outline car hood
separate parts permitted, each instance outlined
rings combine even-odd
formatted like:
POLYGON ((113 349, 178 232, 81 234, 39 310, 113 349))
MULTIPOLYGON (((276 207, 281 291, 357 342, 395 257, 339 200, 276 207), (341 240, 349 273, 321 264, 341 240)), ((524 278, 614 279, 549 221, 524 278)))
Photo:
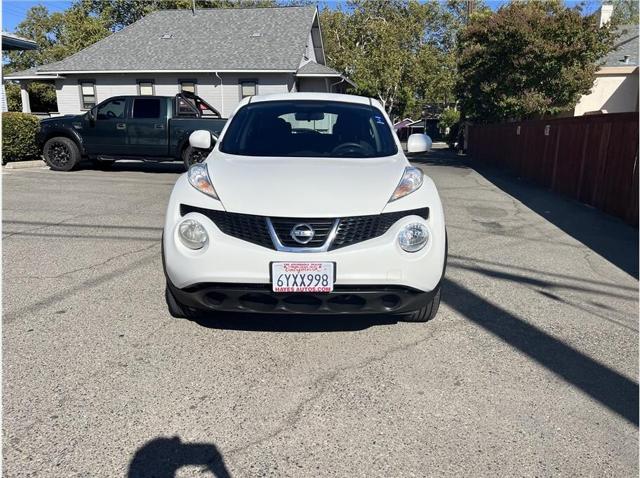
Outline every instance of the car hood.
POLYGON ((381 158, 296 158, 235 156, 215 151, 207 160, 210 177, 224 207, 229 212, 269 216, 294 217, 340 217, 381 213, 399 182, 408 163, 402 154, 381 158))
POLYGON ((43 127, 53 127, 72 124, 72 123, 77 121, 81 121, 84 115, 64 115, 62 116, 57 116, 48 118, 44 118, 40 120, 40 125, 43 127))

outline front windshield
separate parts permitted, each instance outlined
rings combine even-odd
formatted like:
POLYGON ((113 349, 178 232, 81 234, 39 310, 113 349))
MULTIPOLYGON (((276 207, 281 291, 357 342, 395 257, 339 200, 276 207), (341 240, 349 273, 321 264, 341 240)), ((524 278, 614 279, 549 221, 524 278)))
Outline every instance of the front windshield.
POLYGON ((314 157, 359 157, 363 158, 389 156, 397 153, 397 148, 391 131, 382 113, 372 106, 341 102, 288 100, 251 103, 242 108, 236 113, 228 127, 219 149, 227 154, 253 156, 314 157))

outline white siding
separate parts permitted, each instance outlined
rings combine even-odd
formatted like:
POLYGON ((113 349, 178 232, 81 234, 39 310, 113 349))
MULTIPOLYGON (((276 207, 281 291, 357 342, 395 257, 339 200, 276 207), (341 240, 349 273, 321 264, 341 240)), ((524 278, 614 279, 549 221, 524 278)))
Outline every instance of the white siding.
POLYGON ((588 112, 604 110, 608 113, 631 112, 638 111, 638 69, 632 73, 624 74, 596 74, 594 85, 590 93, 582 96, 575 108, 574 116, 580 116, 588 112))
MULTIPOLYGON (((98 104, 109 97, 124 95, 138 95, 137 80, 154 80, 155 95, 166 96, 173 96, 179 92, 179 80, 196 80, 197 84, 196 88, 197 94, 221 112, 223 117, 229 116, 237 106, 241 98, 239 83, 242 79, 257 80, 258 84, 257 90, 260 95, 283 93, 294 91, 294 77, 290 74, 235 74, 219 73, 222 80, 222 89, 219 78, 214 73, 193 75, 185 74, 179 75, 171 74, 141 75, 119 74, 84 75, 66 75, 66 79, 56 80, 56 90, 58 106, 58 111, 62 114, 77 114, 82 112, 80 101, 80 93, 78 83, 79 79, 93 79, 96 83, 96 94, 98 104)), ((317 91, 325 91, 323 84, 322 89, 317 91)))

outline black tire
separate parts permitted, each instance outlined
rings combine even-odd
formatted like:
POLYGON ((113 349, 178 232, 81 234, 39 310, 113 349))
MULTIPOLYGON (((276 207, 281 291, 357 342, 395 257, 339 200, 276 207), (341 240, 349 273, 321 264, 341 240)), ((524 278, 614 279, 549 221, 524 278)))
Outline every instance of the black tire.
POLYGON ((194 148, 188 144, 183 151, 182 157, 187 170, 191 165, 203 162, 206 159, 210 152, 209 150, 200 149, 194 148))
POLYGON ((53 137, 46 142, 43 149, 43 156, 45 161, 53 171, 70 171, 76 167, 80 162, 81 156, 79 149, 74 141, 65 137, 53 137))
POLYGON ((188 315, 182 305, 178 303, 178 302, 173 295, 170 290, 168 286, 166 286, 165 291, 165 297, 168 310, 171 316, 175 318, 188 318, 188 315))
POLYGON ((430 302, 421 308, 403 317, 403 320, 409 322, 426 322, 432 320, 436 315, 439 308, 440 301, 441 295, 441 291, 440 286, 430 302))

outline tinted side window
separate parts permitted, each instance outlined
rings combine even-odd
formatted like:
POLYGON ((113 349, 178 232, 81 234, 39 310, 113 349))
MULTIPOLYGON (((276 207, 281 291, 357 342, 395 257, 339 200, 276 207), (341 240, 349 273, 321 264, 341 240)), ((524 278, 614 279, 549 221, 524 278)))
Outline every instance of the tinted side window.
POLYGON ((115 99, 102 104, 98 107, 96 116, 97 120, 123 119, 125 115, 125 108, 126 100, 122 99, 115 99))
POLYGON ((142 99, 138 98, 134 100, 133 113, 133 119, 156 119, 160 117, 160 99, 142 99))

